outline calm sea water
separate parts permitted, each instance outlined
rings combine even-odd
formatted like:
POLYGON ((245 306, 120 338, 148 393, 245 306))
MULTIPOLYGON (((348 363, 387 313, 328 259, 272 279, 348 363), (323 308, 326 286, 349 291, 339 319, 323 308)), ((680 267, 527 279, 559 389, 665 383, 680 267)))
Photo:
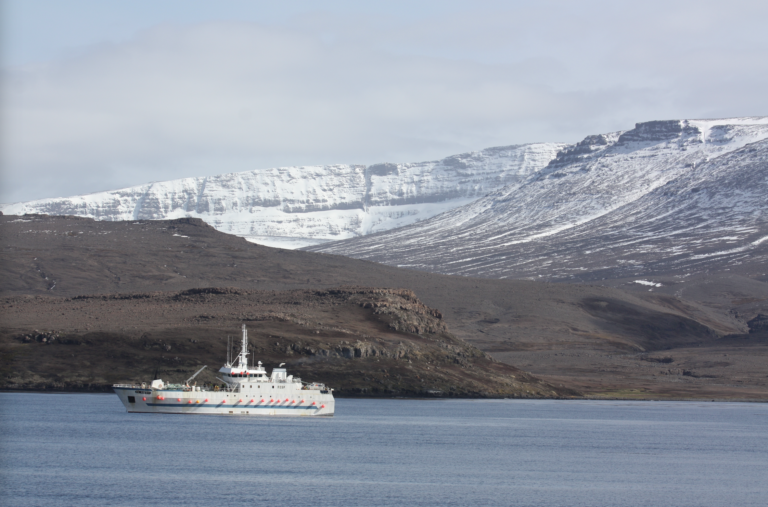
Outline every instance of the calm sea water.
POLYGON ((127 414, 115 395, 0 393, 0 504, 10 506, 168 506, 172 505, 377 506, 761 506, 768 505, 768 404, 674 402, 402 400, 337 400, 336 418, 291 419, 143 414, 127 414))

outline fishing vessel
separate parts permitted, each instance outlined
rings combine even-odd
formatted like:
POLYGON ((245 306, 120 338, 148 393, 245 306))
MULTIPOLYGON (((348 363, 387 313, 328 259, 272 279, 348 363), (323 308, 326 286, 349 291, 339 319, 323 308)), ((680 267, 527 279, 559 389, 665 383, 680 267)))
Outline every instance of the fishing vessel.
POLYGON ((219 369, 221 385, 209 386, 197 386, 192 380, 208 366, 201 368, 183 384, 165 384, 162 379, 155 379, 149 384, 116 384, 112 387, 129 412, 189 414, 216 414, 250 416, 264 415, 279 416, 333 416, 335 407, 332 390, 321 383, 304 383, 300 378, 288 375, 283 362, 268 375, 260 360, 256 365, 248 365, 248 350, 247 329, 243 324, 241 349, 237 357, 237 365, 229 356, 223 367, 219 369))

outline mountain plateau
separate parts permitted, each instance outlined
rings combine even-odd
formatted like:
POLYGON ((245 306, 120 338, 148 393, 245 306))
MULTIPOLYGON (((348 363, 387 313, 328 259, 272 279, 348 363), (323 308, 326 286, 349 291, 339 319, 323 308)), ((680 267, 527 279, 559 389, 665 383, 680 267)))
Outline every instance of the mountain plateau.
POLYGON ((753 280, 765 280, 768 261, 768 117, 722 120, 643 122, 630 131, 589 137, 564 149, 544 168, 523 182, 498 189, 471 203, 409 226, 364 237, 306 248, 311 251, 332 253, 426 271, 480 277, 529 279, 627 285, 636 284, 644 288, 683 295, 690 276, 721 273, 753 280))
POLYGON ((86 195, 0 205, 0 211, 7 214, 35 213, 82 216, 106 221, 127 220, 156 220, 186 217, 200 218, 220 231, 241 236, 257 243, 285 248, 293 248, 360 236, 411 224, 475 200, 498 188, 516 184, 545 167, 563 145, 554 142, 493 148, 449 157, 439 161, 401 164, 345 165, 286 167, 152 183, 135 187, 86 195))

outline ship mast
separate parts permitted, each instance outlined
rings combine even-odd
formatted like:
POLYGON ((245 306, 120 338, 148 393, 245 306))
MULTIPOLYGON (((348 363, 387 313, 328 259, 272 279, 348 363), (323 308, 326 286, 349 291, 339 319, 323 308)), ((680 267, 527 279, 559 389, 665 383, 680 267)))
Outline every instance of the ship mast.
POLYGON ((242 342, 240 354, 238 355, 239 361, 238 367, 247 370, 248 367, 247 364, 248 363, 247 356, 248 355, 247 348, 248 343, 247 338, 247 333, 246 326, 244 323, 242 326, 242 342))

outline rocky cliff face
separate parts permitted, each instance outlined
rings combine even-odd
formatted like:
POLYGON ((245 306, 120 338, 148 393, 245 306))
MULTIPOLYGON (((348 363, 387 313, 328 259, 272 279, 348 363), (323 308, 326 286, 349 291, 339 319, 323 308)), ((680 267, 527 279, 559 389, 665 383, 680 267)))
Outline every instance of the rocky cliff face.
POLYGON ((155 372, 168 381, 183 381, 205 364, 211 366, 196 379, 200 382, 217 383, 216 368, 227 356, 227 334, 236 334, 243 321, 249 326, 251 360, 262 360, 268 369, 285 361, 291 373, 310 381, 324 381, 343 396, 567 397, 578 393, 547 384, 516 368, 494 361, 490 356, 448 332, 439 312, 421 303, 411 290, 357 287, 340 287, 328 290, 250 291, 232 288, 206 288, 167 293, 144 293, 81 296, 70 298, 20 296, 0 299, 0 305, 7 314, 0 332, 0 389, 15 389, 108 391, 113 383, 150 381, 155 372))
POLYGON ((482 197, 494 189, 517 184, 547 165, 563 145, 554 142, 493 148, 449 157, 439 161, 406 164, 342 165, 277 168, 155 183, 124 189, 81 196, 43 200, 0 206, 5 214, 39 213, 83 216, 103 220, 153 220, 186 217, 199 217, 221 231, 246 237, 263 244, 292 247, 360 236, 414 223, 482 197))

